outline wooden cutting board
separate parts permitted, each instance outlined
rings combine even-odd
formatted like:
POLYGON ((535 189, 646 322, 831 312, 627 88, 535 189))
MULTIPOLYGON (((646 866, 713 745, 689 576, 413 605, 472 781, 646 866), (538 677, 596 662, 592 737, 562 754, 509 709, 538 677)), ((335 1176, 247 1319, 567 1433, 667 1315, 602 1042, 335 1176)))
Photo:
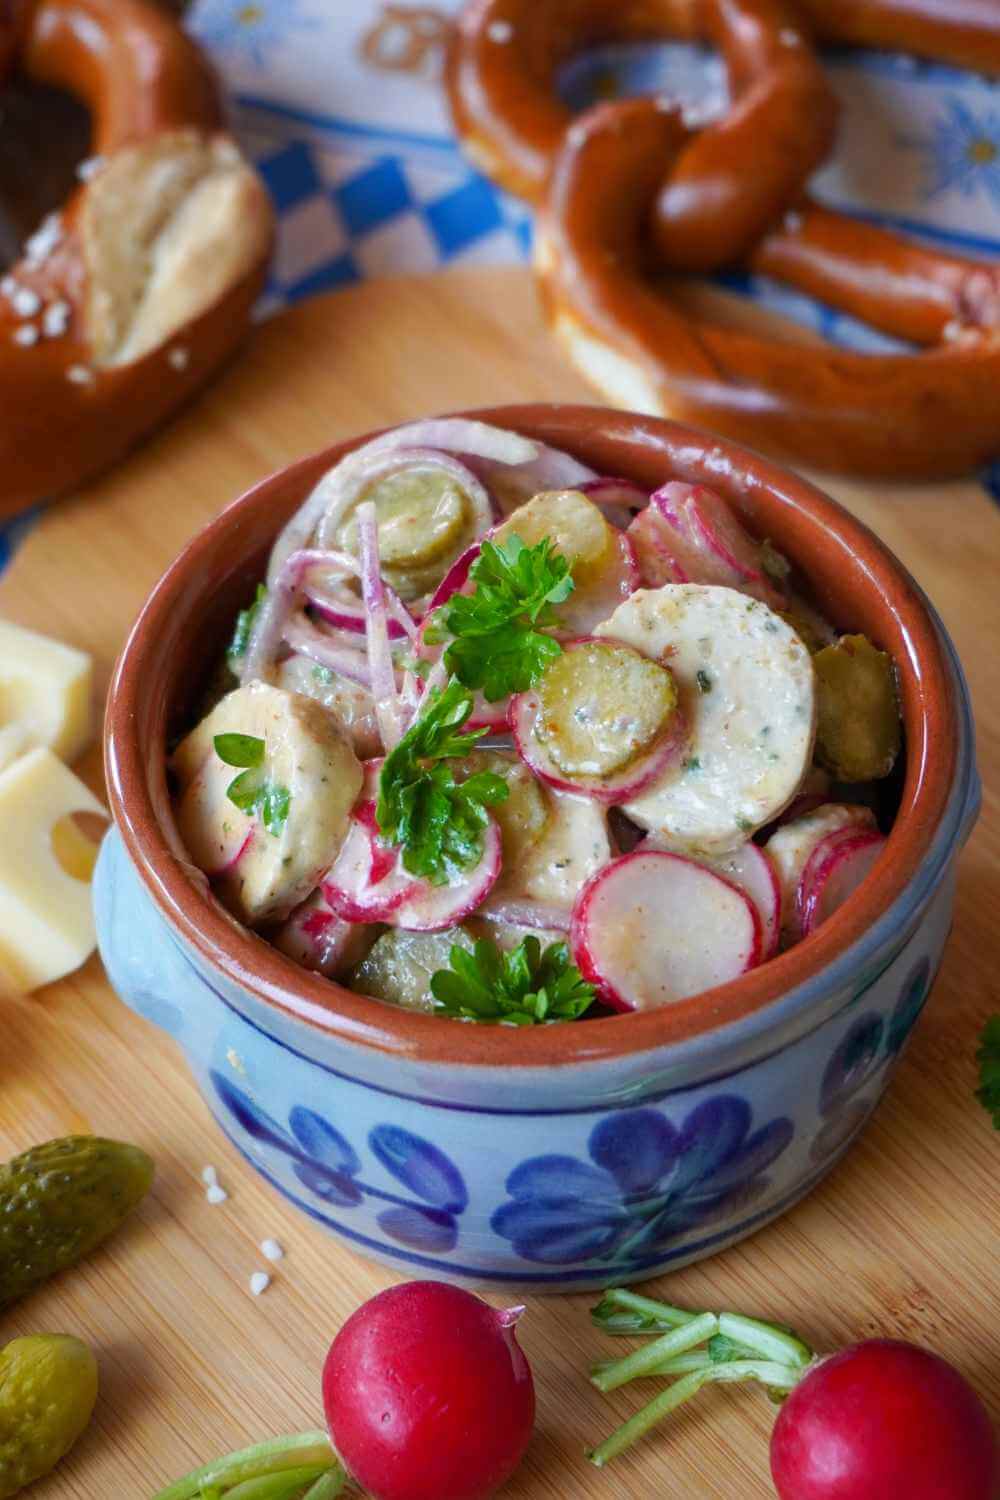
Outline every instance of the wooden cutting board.
MULTIPOLYGON (((64 1132, 91 1131, 141 1142, 158 1160, 157 1184, 135 1222, 104 1251, 0 1317, 0 1343, 31 1331, 71 1331, 90 1341, 100 1356, 102 1391, 93 1425, 55 1475, 30 1492, 41 1500, 142 1500, 195 1464, 269 1435, 318 1425, 318 1376, 329 1338, 356 1304, 394 1279, 338 1244, 262 1184, 217 1133, 174 1046, 115 999, 95 958, 77 975, 28 1000, 0 1003, 0 1150, 4 1157, 64 1132), (263 1298, 250 1298, 247 1277, 264 1263, 257 1243, 276 1236, 288 1252, 263 1298), (200 1175, 204 1164, 215 1163, 230 1197, 218 1208, 206 1203, 200 1175)), ((935 601, 959 645, 977 702, 986 797, 983 819, 962 860, 954 935, 933 999, 876 1120, 832 1177, 780 1222, 733 1250, 652 1286, 681 1305, 737 1308, 792 1323, 820 1349, 877 1332, 925 1341, 965 1368, 1000 1418, 1000 1327, 997 1323, 1000 1141, 974 1098, 976 1032, 991 1009, 999 1010, 1000 831, 996 777, 1000 737, 1000 512, 972 482, 901 489, 832 480, 827 487, 884 535, 935 601)), ((0 582, 0 613, 93 651, 102 693, 118 646, 150 587, 194 529, 250 483, 289 460, 350 433, 446 409, 533 399, 593 399, 566 368, 542 328, 527 272, 472 270, 435 278, 377 282, 304 305, 268 324, 222 381, 194 408, 112 476, 45 514, 0 582)), ((644 1399, 636 1387, 602 1398, 585 1381, 588 1363, 608 1346, 587 1321, 588 1296, 532 1301, 521 1329, 539 1384, 538 1432, 509 1500, 671 1497, 767 1498, 767 1437, 774 1412, 760 1392, 714 1392, 604 1473, 589 1467, 582 1452, 644 1399)), ((98 750, 84 760, 84 774, 100 788, 98 750)))

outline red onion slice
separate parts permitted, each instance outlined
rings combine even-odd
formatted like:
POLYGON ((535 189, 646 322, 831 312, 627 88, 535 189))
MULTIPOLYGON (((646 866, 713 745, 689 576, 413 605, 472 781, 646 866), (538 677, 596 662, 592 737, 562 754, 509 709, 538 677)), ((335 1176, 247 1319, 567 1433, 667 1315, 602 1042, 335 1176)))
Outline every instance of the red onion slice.
POLYGON ((356 571, 358 565, 348 555, 335 550, 303 549, 289 554, 273 578, 269 577, 266 595, 257 611, 240 672, 241 683, 256 680, 268 680, 287 621, 307 572, 314 566, 356 571))
POLYGON ((498 924, 569 933, 571 912, 567 909, 526 901, 514 901, 490 895, 475 913, 479 917, 498 924))
POLYGON ((473 455, 471 450, 466 450, 472 465, 492 491, 504 516, 542 491, 562 489, 578 489, 599 478, 596 472, 562 450, 538 443, 536 455, 526 462, 494 461, 473 455))
POLYGON ((374 706, 384 748, 387 752, 394 748, 403 735, 402 716, 397 699, 395 677, 388 636, 388 623, 384 587, 380 570, 376 513, 374 503, 368 500, 358 507, 358 528, 360 552, 362 593, 367 623, 366 636, 374 706))
POLYGON ((366 655, 358 648, 340 643, 317 630, 311 623, 304 619, 294 619, 286 625, 283 638, 294 653, 304 656, 318 665, 326 668, 371 691, 371 673, 366 655))

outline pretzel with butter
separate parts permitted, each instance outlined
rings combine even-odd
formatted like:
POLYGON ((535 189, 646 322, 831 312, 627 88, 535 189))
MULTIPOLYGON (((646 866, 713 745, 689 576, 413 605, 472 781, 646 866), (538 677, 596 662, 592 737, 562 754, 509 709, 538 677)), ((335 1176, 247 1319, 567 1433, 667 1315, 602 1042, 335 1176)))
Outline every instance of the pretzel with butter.
POLYGON ((0 0, 0 85, 14 67, 36 81, 65 88, 87 105, 93 118, 92 156, 80 167, 80 186, 28 241, 21 259, 0 281, 0 517, 78 484, 117 460, 196 391, 233 349, 244 331, 264 278, 273 238, 273 216, 264 187, 223 126, 218 90, 206 61, 177 23, 146 0, 7 0, 0 0))
POLYGON ((452 109, 468 150, 498 181, 542 204, 536 263, 551 321, 577 367, 615 403, 713 426, 795 462, 877 475, 926 477, 965 471, 1000 451, 1000 267, 918 247, 888 232, 818 207, 804 193, 809 174, 831 147, 835 120, 828 87, 812 50, 812 32, 826 39, 907 48, 916 53, 1000 73, 1000 7, 988 0, 753 0, 640 0, 613 6, 585 0, 471 0, 460 18, 448 66, 452 109), (695 133, 661 99, 603 105, 574 121, 554 93, 554 79, 565 58, 597 40, 664 35, 708 39, 724 54, 733 104, 728 115, 695 133), (677 297, 663 272, 708 271, 743 263, 925 348, 911 355, 862 355, 729 327, 677 297))

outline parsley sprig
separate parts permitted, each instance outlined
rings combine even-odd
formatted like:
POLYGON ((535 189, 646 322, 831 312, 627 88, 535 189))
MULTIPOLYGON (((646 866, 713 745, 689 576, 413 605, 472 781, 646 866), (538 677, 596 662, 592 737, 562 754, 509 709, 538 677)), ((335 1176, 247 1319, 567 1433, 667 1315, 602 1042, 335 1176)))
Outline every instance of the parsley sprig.
POLYGON ((427 707, 383 762, 375 817, 384 840, 401 848, 403 868, 440 886, 477 864, 483 853, 483 833, 488 823, 487 807, 506 800, 510 790, 502 777, 484 770, 457 781, 452 761, 466 757, 486 731, 460 732, 473 710, 473 694, 453 679, 440 692, 432 693, 427 707))
POLYGON ((456 1018, 520 1026, 579 1019, 594 1001, 595 991, 570 960, 568 945, 562 940, 542 949, 538 938, 528 935, 510 952, 501 951, 489 938, 476 941, 472 952, 453 944, 449 956, 450 969, 436 970, 429 984, 438 1009, 456 1018))
POLYGON ((485 539, 468 576, 476 587, 471 594, 457 593, 438 611, 432 629, 438 639, 453 636, 443 655, 449 671, 466 687, 481 690, 491 703, 532 686, 550 661, 561 653, 561 645, 542 629, 558 622, 554 607, 565 602, 574 589, 570 560, 558 553, 549 537, 529 547, 516 533, 498 544, 485 539))
POLYGON ((994 1128, 1000 1130, 1000 1015, 995 1015, 988 1020, 983 1030, 976 1058, 979 1065, 980 1086, 976 1096, 984 1107, 992 1116, 994 1128))
POLYGON ((288 788, 272 781, 264 775, 265 742, 262 738, 240 733, 223 733, 214 737, 213 743, 216 754, 227 765, 242 769, 227 787, 227 797, 237 808, 251 816, 260 814, 265 827, 273 836, 278 836, 287 819, 291 803, 291 795, 288 788))
POLYGON ((254 599, 249 606, 239 612, 231 641, 227 649, 226 655, 231 664, 237 663, 245 656, 255 622, 263 603, 267 596, 267 587, 262 583, 258 583, 254 599))

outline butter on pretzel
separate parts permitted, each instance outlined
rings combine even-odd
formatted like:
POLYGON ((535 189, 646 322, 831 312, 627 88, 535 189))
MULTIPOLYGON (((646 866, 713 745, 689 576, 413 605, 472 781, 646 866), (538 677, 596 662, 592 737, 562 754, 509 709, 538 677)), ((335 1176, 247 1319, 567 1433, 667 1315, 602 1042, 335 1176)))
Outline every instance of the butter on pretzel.
POLYGON ((804 195, 807 178, 832 145, 834 108, 811 38, 904 48, 916 53, 1000 73, 1000 7, 995 0, 645 0, 469 0, 456 30, 448 72, 453 115, 467 149, 503 185, 543 205, 537 265, 551 319, 577 366, 610 399, 641 409, 713 425, 792 460, 861 473, 924 476, 963 472, 1000 450, 995 384, 1000 336, 1000 267, 924 248, 816 205, 804 195), (636 36, 696 36, 715 43, 725 58, 732 102, 729 114, 694 134, 661 101, 605 106, 575 121, 555 95, 555 75, 568 56, 597 41, 636 36), (867 356, 740 331, 689 312, 662 272, 707 271, 742 263, 855 315, 890 334, 928 347, 913 355, 867 356))
POLYGON ((149 0, 15 0, 6 9, 0 0, 0 81, 14 67, 33 79, 67 89, 87 104, 93 119, 92 157, 80 168, 81 184, 61 210, 47 218, 0 284, 0 516, 75 485, 113 463, 203 384, 240 339, 264 279, 273 235, 273 216, 264 187, 223 127, 219 95, 207 62, 177 24, 149 0))

